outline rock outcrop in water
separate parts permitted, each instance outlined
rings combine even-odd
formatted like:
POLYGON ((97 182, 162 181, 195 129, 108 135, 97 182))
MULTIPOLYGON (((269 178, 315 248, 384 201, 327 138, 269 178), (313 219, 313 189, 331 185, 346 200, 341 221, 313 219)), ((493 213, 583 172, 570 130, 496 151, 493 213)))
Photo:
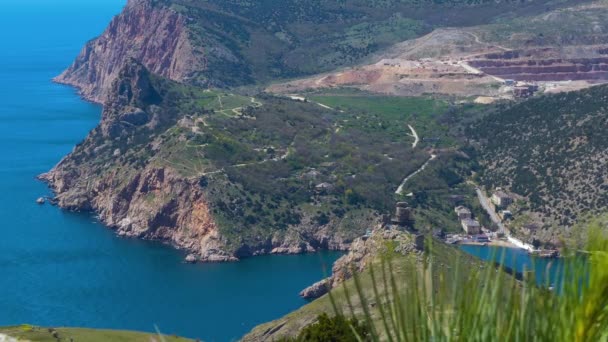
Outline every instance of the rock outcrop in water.
POLYGON ((164 6, 155 6, 151 0, 130 0, 121 14, 115 17, 101 36, 88 42, 71 66, 54 80, 57 82, 77 87, 86 99, 102 103, 107 99, 112 83, 128 58, 134 58, 155 74, 177 81, 184 81, 197 72, 205 69, 206 63, 202 48, 192 45, 184 16, 164 6))
POLYGON ((353 272, 360 272, 364 270, 374 258, 387 248, 387 241, 395 242, 394 251, 406 255, 420 251, 420 248, 416 246, 415 239, 411 234, 401 231, 395 226, 390 226, 378 225, 369 237, 365 237, 359 238, 352 243, 349 253, 341 257, 333 264, 331 276, 316 283, 308 287, 300 292, 300 296, 306 299, 315 299, 325 294, 331 289, 335 288, 353 276, 353 272))
MULTIPOLYGON (((330 314, 334 312, 332 301, 328 296, 322 297, 331 288, 346 286, 354 298, 347 304, 342 291, 334 292, 333 302, 337 304, 339 310, 346 313, 353 312, 362 312, 362 305, 357 297, 355 285, 347 280, 352 277, 351 270, 359 272, 360 282, 364 286, 368 286, 372 280, 369 273, 370 266, 373 262, 377 272, 375 277, 381 277, 378 270, 380 266, 380 258, 384 255, 391 255, 394 265, 395 276, 400 275, 398 287, 408 279, 405 268, 400 270, 400 266, 411 260, 413 265, 421 265, 425 261, 429 261, 428 253, 425 257, 425 252, 420 251, 420 245, 416 248, 417 237, 409 232, 400 230, 395 226, 389 226, 377 225, 369 237, 357 239, 353 244, 350 252, 335 262, 332 277, 322 280, 300 293, 309 299, 319 298, 312 303, 274 321, 263 324, 255 328, 241 339, 244 341, 252 342, 265 341, 276 341, 286 337, 293 337, 298 335, 303 328, 317 321, 318 315, 324 312, 330 314)), ((454 255, 450 253, 442 255, 436 254, 438 259, 442 262, 456 263, 456 259, 447 259, 445 255, 454 255)), ((367 303, 372 311, 377 303, 372 294, 367 303)), ((372 291, 372 288, 364 288, 363 291, 372 291)), ((383 285, 377 282, 378 287, 382 289, 383 285)), ((441 249, 452 247, 442 246, 441 249)))

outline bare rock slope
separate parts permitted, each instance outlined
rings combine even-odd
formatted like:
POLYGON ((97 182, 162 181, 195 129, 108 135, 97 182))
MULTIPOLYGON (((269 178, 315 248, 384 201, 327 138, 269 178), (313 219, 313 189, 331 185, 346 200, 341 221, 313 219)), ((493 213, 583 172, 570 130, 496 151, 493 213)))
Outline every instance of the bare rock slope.
MULTIPOLYGON (((317 147, 309 136, 328 136, 337 141, 348 139, 351 143, 368 146, 379 137, 356 134, 357 139, 338 135, 334 128, 334 112, 312 104, 270 97, 259 100, 213 92, 180 84, 155 75, 134 59, 128 59, 112 84, 100 123, 74 150, 49 172, 41 176, 55 192, 58 205, 68 210, 94 212, 119 235, 162 241, 189 252, 188 261, 230 261, 249 256, 273 253, 302 253, 324 249, 347 250, 352 240, 379 219, 378 209, 366 203, 366 195, 360 191, 360 201, 350 204, 342 202, 343 186, 328 192, 317 192, 314 185, 330 179, 342 169, 340 157, 333 163, 324 163, 329 147, 321 141, 317 147), (226 102, 245 103, 229 111, 220 105, 222 95, 226 102), (218 110, 211 109, 209 101, 217 101, 218 110), (248 134, 252 129, 264 139, 248 134), (320 156, 309 155, 312 149, 320 156), (260 176, 268 180, 261 184, 260 176), (286 111, 295 106, 297 110, 286 111)), ((405 150, 405 144, 395 144, 394 149, 405 157, 399 161, 385 160, 396 168, 416 167, 410 160, 419 157, 417 152, 405 150)), ((365 172, 372 172, 362 163, 357 171, 361 176, 348 181, 348 186, 370 191, 370 196, 377 194, 377 188, 368 189, 365 172)), ((362 150, 362 154, 352 153, 343 161, 364 160, 371 152, 362 150)), ((389 191, 385 191, 384 201, 392 201, 389 191)), ((397 180, 387 180, 385 186, 390 187, 397 180)))
POLYGON ((111 88, 112 83, 128 58, 134 58, 155 74, 177 81, 184 81, 197 70, 205 68, 205 59, 200 48, 194 47, 189 38, 189 33, 186 27, 186 18, 174 11, 166 7, 154 6, 150 0, 130 0, 121 14, 115 17, 101 36, 88 42, 71 66, 55 79, 56 82, 72 85, 80 89, 82 95, 89 100, 104 103, 111 88))
POLYGON ((167 117, 154 103, 160 104, 160 97, 149 72, 137 62, 130 60, 118 74, 104 110, 101 123, 75 150, 41 178, 49 183, 57 195, 58 205, 69 210, 88 210, 97 212, 104 223, 116 229, 119 235, 166 241, 179 248, 185 249, 195 254, 197 259, 211 261, 237 260, 225 252, 214 220, 210 212, 209 206, 202 193, 193 182, 181 176, 171 168, 160 168, 150 165, 131 166, 120 163, 120 147, 109 149, 106 140, 111 139, 119 140, 132 138, 132 132, 138 129, 159 130, 173 124, 176 118, 167 117), (106 160, 104 154, 111 154, 110 158, 106 160), (109 159, 114 159, 115 164, 111 165, 109 159))

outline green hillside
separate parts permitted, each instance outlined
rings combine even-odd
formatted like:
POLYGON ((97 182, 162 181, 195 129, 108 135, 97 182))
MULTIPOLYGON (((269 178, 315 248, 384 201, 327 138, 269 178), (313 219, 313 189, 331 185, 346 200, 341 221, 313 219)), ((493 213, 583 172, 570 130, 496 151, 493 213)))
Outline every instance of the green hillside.
POLYGON ((175 214, 191 211, 193 198, 203 197, 230 253, 244 257, 269 247, 271 239, 284 239, 296 235, 295 242, 312 243, 314 247, 327 248, 314 235, 324 226, 327 238, 351 239, 362 234, 379 215, 392 212, 396 200, 395 191, 404 177, 426 162, 428 153, 411 147, 413 138, 407 136, 409 130, 399 115, 362 115, 358 112, 330 110, 316 104, 263 95, 249 97, 181 85, 153 76, 132 60, 115 84, 116 92, 104 112, 102 123, 58 167, 59 177, 67 179, 60 195, 60 205, 79 210, 92 208, 104 212, 100 205, 107 205, 120 218, 132 209, 129 216, 142 218, 150 235, 164 227, 196 230, 198 224, 179 224, 175 214), (142 178, 168 183, 165 187, 153 184, 138 187, 142 178), (104 200, 108 195, 126 208, 118 210, 116 204, 104 200), (184 211, 176 207, 176 201, 184 201, 184 211))
MULTIPOLYGON (((585 214, 602 212, 608 204, 608 180, 605 173, 608 154, 608 139, 605 133, 608 122, 608 86, 599 86, 581 91, 539 97, 495 112, 471 127, 467 132, 477 146, 484 171, 479 174, 480 181, 489 188, 504 187, 526 198, 520 205, 522 213, 532 213, 539 216, 538 222, 546 228, 570 227, 585 214)), ((558 231, 538 231, 547 238, 558 231)))
POLYGON ((373 53, 396 43, 421 36, 438 27, 470 26, 491 23, 497 19, 512 16, 533 15, 574 1, 539 0, 530 1, 442 0, 414 1, 408 0, 371 1, 353 0, 285 0, 278 7, 274 1, 216 0, 201 1, 195 0, 158 0, 155 4, 170 7, 186 16, 194 45, 203 47, 207 68, 191 78, 194 83, 228 86, 237 86, 262 81, 288 78, 334 70, 339 67, 356 63, 373 53))
POLYGON ((180 337, 128 331, 91 329, 77 328, 50 328, 27 325, 7 327, 0 327, 0 333, 20 340, 18 341, 42 342, 70 341, 77 342, 150 342, 155 341, 159 342, 163 341, 168 342, 185 342, 193 340, 180 337))

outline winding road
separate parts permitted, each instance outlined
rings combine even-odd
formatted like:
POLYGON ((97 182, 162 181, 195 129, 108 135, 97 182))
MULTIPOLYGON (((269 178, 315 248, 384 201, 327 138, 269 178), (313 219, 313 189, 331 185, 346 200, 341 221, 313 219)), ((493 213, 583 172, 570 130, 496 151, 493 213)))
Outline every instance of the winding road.
MULTIPOLYGON (((434 154, 431 154, 429 159, 418 169, 406 177, 401 183, 395 192, 395 193, 399 195, 403 194, 405 184, 413 177, 424 170, 432 160, 433 160, 438 156, 434 154)), ((408 126, 412 133, 408 135, 413 137, 414 141, 411 148, 416 148, 420 140, 418 135, 413 126, 408 124, 408 126)))
POLYGON ((434 154, 431 154, 430 158, 417 170, 406 177, 395 192, 395 193, 399 195, 403 194, 404 187, 407 182, 413 177, 424 170, 432 160, 433 160, 438 156, 434 154))
POLYGON ((506 236, 510 235, 508 231, 505 227, 490 203, 489 199, 484 194, 479 187, 476 187, 476 191, 479 201, 482 206, 486 211, 490 217, 492 221, 496 224, 498 228, 497 232, 506 236))
POLYGON ((420 140, 418 135, 414 128, 410 125, 408 123, 408 126, 412 133, 411 136, 415 138, 415 140, 412 145, 412 148, 416 148, 416 147, 420 140))

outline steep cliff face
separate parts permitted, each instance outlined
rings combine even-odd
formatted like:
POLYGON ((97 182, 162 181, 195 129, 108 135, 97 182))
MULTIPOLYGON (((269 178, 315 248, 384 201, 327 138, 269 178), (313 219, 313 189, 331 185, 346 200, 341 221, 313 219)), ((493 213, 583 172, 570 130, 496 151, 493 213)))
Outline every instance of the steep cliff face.
POLYGON ((187 80, 194 72, 206 69, 204 53, 201 47, 194 47, 190 40, 190 33, 186 26, 186 18, 168 7, 153 4, 151 0, 130 0, 121 14, 114 18, 104 33, 99 37, 88 42, 71 66, 54 80, 58 82, 78 87, 85 98, 101 103, 105 102, 112 84, 127 59, 134 58, 155 74, 177 81, 187 80))
POLYGON ((171 169, 161 169, 147 168, 135 174, 128 181, 117 185, 118 179, 123 176, 114 171, 97 180, 90 169, 73 170, 69 157, 42 178, 48 181, 56 192, 59 206, 73 210, 95 210, 102 222, 116 230, 117 234, 121 236, 163 241, 189 252, 193 260, 208 261, 232 261, 238 259, 225 250, 225 245, 221 238, 207 201, 195 185, 173 173, 171 169), (94 178, 91 182, 81 180, 94 178))
MULTIPOLYGON (((218 93, 177 83, 153 74, 134 58, 128 58, 112 83, 99 125, 56 166, 40 178, 47 181, 56 194, 56 202, 60 207, 70 210, 95 212, 103 222, 122 236, 163 241, 188 252, 188 261, 231 261, 254 255, 310 252, 322 249, 343 250, 378 218, 377 211, 357 204, 344 205, 335 194, 314 192, 314 179, 309 177, 311 165, 317 167, 313 177, 322 177, 318 182, 330 177, 336 166, 328 163, 323 170, 320 164, 325 159, 313 160, 302 165, 294 163, 309 152, 311 141, 307 138, 300 141, 297 136, 316 136, 336 133, 326 110, 314 104, 292 102, 270 97, 258 100, 231 94, 218 93), (262 140, 247 133, 253 130, 266 138, 262 140), (285 110, 286 106, 297 106, 293 113, 285 110), (234 103, 235 109, 226 109, 230 102, 234 103), (260 176, 268 179, 261 183, 260 176)), ((328 147, 322 143, 316 150, 326 156, 328 147)), ((401 152, 403 147, 395 146, 401 152)))
POLYGON ((284 0, 279 7, 273 1, 179 0, 130 0, 123 12, 114 19, 102 35, 88 43, 74 62, 56 81, 78 87, 87 99, 103 103, 113 80, 127 58, 134 58, 154 73, 173 80, 201 86, 231 87, 326 72, 348 65, 357 64, 371 54, 395 43, 416 37, 429 31, 430 27, 457 26, 468 26, 490 21, 494 18, 509 13, 536 13, 544 2, 551 8, 552 0, 539 0, 523 2, 503 1, 452 1, 448 4, 443 1, 428 2, 429 10, 412 1, 385 1, 381 2, 353 0, 341 1, 318 1, 284 0), (471 6, 477 6, 485 15, 470 16, 471 6), (447 17, 435 15, 449 9, 451 15, 447 17))
POLYGON ((104 223, 113 228, 122 236, 165 241, 176 247, 189 251, 195 260, 212 261, 224 261, 237 260, 234 256, 226 252, 208 203, 196 182, 183 177, 170 168, 157 167, 142 161, 131 162, 120 157, 139 146, 133 141, 140 138, 140 131, 147 135, 175 124, 177 117, 160 109, 162 104, 161 85, 143 66, 132 59, 128 59, 122 69, 118 72, 104 109, 100 125, 64 159, 48 173, 41 175, 41 179, 47 181, 55 192, 58 205, 69 210, 96 212, 104 223), (118 146, 109 146, 112 141, 119 141, 118 146))

